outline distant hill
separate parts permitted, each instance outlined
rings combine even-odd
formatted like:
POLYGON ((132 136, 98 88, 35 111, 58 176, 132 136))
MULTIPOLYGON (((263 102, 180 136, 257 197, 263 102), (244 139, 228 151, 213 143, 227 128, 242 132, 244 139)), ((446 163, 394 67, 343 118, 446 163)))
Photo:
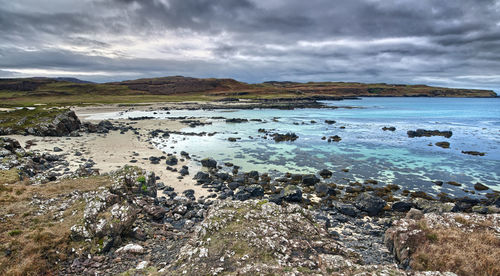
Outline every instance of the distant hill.
POLYGON ((271 81, 258 84, 249 84, 231 79, 197 78, 178 76, 157 78, 149 78, 97 84, 73 78, 34 78, 0 79, 0 105, 7 106, 27 105, 35 103, 64 104, 99 103, 126 103, 194 100, 199 101, 215 100, 223 98, 269 99, 276 98, 305 98, 309 97, 320 98, 371 97, 497 97, 495 93, 490 90, 445 88, 422 85, 404 85, 380 83, 370 84, 347 82, 316 82, 302 83, 287 81, 271 81))

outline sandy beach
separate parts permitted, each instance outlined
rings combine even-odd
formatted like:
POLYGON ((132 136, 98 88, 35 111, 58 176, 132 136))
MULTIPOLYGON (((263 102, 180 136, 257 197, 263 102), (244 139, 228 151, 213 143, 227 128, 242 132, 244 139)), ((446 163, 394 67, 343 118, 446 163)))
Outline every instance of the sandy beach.
MULTIPOLYGON (((175 191, 179 193, 188 189, 194 189, 197 197, 202 196, 207 196, 210 192, 194 184, 197 182, 192 179, 194 173, 201 168, 188 160, 182 161, 179 155, 179 164, 170 167, 180 170, 184 164, 190 168, 190 174, 178 180, 179 173, 166 170, 164 160, 158 164, 153 164, 148 160, 150 156, 160 157, 167 155, 149 143, 147 133, 155 129, 167 129, 171 131, 177 131, 185 126, 178 121, 174 120, 143 120, 134 122, 133 126, 138 129, 139 135, 134 134, 131 130, 121 134, 117 131, 112 131, 107 134, 83 133, 81 137, 45 137, 14 135, 8 136, 18 140, 24 148, 29 140, 34 143, 29 150, 36 151, 54 153, 54 146, 63 150, 56 154, 64 154, 69 164, 68 168, 73 171, 90 159, 96 163, 93 168, 98 169, 101 174, 110 172, 126 165, 134 165, 153 172, 160 178, 157 182, 162 182, 166 185, 173 187, 175 191), (138 161, 135 163, 131 163, 132 158, 138 161), (78 151, 81 155, 75 155, 78 151)), ((76 108, 76 112, 83 123, 88 115, 100 112, 108 112, 125 110, 130 107, 120 107, 116 105, 76 108)), ((131 122, 127 120, 111 120, 112 123, 131 122)), ((98 121, 89 121, 93 123, 98 123, 98 121)))

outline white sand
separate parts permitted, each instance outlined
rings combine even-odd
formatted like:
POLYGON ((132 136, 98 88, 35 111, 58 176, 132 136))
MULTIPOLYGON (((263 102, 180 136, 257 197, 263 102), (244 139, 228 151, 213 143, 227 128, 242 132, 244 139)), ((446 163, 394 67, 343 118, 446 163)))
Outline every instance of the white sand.
MULTIPOLYGON (((196 181, 192 180, 193 175, 200 168, 194 164, 190 164, 188 160, 181 162, 175 166, 171 166, 180 170, 183 164, 190 166, 190 175, 185 176, 182 180, 177 179, 180 173, 166 170, 166 165, 163 160, 158 164, 151 164, 148 158, 151 156, 159 157, 165 154, 147 142, 147 134, 150 130, 159 129, 178 130, 185 126, 179 122, 170 120, 141 120, 132 126, 138 128, 141 135, 139 138, 131 130, 122 135, 117 131, 111 131, 108 135, 98 134, 84 134, 80 137, 44 137, 12 135, 11 137, 19 141, 24 148, 27 140, 34 140, 36 144, 29 149, 51 152, 56 145, 64 151, 56 154, 67 154, 66 159, 70 164, 71 171, 76 170, 80 164, 83 164, 82 158, 91 159, 97 164, 93 167, 99 169, 101 173, 109 172, 126 165, 134 165, 153 172, 160 177, 160 181, 174 188, 178 193, 188 189, 194 189, 196 197, 205 196, 209 194, 207 190, 195 185, 196 181), (134 158, 137 159, 137 163, 130 163, 134 152, 140 154, 134 158), (75 151, 80 151, 83 156, 74 156, 75 151)), ((87 113, 94 107, 86 109, 82 108, 76 113, 87 113)), ((106 108, 117 110, 117 107, 108 107, 102 106, 101 113, 106 108)), ((182 158, 178 155, 178 159, 182 158)))

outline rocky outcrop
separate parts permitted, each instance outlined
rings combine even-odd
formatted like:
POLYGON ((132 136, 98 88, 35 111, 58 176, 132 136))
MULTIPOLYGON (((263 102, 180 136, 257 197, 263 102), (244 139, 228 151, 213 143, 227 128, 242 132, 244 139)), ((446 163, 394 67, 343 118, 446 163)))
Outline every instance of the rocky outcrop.
POLYGON ((355 274, 355 272, 375 273, 375 271, 384 271, 388 274, 401 275, 406 274, 393 265, 363 265, 359 255, 334 240, 325 229, 315 222, 313 213, 296 205, 281 206, 265 201, 250 200, 243 202, 227 201, 219 202, 210 210, 205 221, 196 228, 193 238, 182 248, 178 257, 173 263, 162 270, 169 275, 210 275, 219 274, 242 275, 272 274, 277 275, 303 275, 314 274, 329 275, 337 273, 346 274, 355 274))
POLYGON ((446 137, 444 138, 449 138, 453 135, 452 131, 448 131, 430 130, 418 129, 415 131, 408 131, 407 134, 409 138, 422 137, 441 136, 446 137))
POLYGON ((67 111, 57 115, 51 122, 46 123, 42 123, 41 125, 33 127, 26 129, 26 134, 38 136, 65 136, 69 135, 74 131, 80 130, 81 122, 73 111, 67 111))
POLYGON ((287 141, 294 141, 299 138, 295 133, 289 133, 283 134, 275 133, 271 135, 273 137, 274 141, 278 142, 287 141))

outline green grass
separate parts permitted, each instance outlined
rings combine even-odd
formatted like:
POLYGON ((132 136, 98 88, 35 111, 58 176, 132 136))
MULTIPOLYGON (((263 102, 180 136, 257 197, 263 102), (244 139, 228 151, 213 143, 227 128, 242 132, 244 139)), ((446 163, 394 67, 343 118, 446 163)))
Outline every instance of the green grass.
POLYGON ((38 107, 33 110, 23 109, 16 110, 12 111, 6 111, 0 112, 0 128, 11 128, 16 131, 23 133, 26 128, 39 126, 42 123, 50 121, 56 116, 62 112, 67 111, 67 109, 50 109, 38 107))

